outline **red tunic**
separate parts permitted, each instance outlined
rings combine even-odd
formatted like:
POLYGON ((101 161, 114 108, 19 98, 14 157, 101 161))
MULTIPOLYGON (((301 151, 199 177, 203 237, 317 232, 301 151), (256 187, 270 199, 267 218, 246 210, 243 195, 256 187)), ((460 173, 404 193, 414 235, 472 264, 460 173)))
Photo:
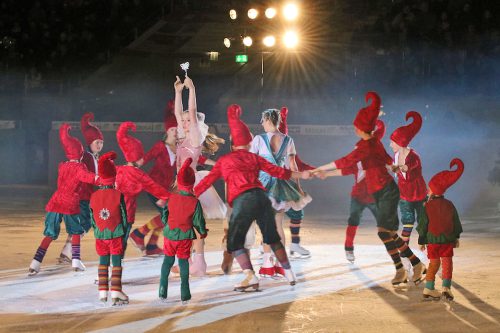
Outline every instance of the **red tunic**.
POLYGON ((163 141, 159 141, 144 155, 144 164, 146 164, 154 159, 154 164, 149 173, 150 177, 158 184, 169 190, 175 179, 176 164, 174 160, 172 165, 167 147, 163 141))
POLYGON ((196 186, 194 190, 197 196, 201 195, 205 191, 220 177, 224 178, 227 184, 227 199, 230 206, 235 198, 242 193, 250 189, 257 188, 265 190, 262 184, 259 180, 259 171, 262 170, 274 177, 287 180, 291 178, 291 171, 277 166, 269 162, 264 158, 245 150, 236 150, 220 158, 207 176, 196 186))
POLYGON ((354 166, 359 162, 361 162, 363 170, 366 170, 366 178, 367 190, 370 195, 384 188, 389 182, 393 181, 393 179, 387 171, 386 166, 392 164, 392 158, 387 153, 381 142, 376 138, 372 138, 368 140, 360 140, 356 145, 354 150, 349 154, 335 161, 334 162, 338 170, 339 169, 346 169, 354 166))
POLYGON ((126 205, 128 223, 133 223, 135 220, 135 214, 137 206, 136 200, 141 191, 145 190, 157 198, 167 200, 169 196, 169 192, 164 188, 153 181, 149 175, 143 171, 135 167, 134 166, 116 166, 117 172, 116 181, 117 189, 122 193, 123 193, 126 205))
MULTIPOLYGON (((80 187, 79 192, 80 200, 90 200, 91 194, 95 191, 94 188, 94 184, 82 183, 80 187)), ((95 163, 95 159, 93 155, 89 152, 88 151, 84 151, 82 162, 87 167, 88 171, 95 173, 96 173, 95 163)))
POLYGON ((66 161, 59 164, 58 171, 58 183, 56 192, 54 193, 46 206, 46 211, 49 212, 71 215, 80 213, 80 208, 79 203, 80 199, 78 191, 82 181, 84 183, 95 184, 95 174, 88 171, 83 163, 66 161))
POLYGON ((177 228, 179 228, 182 232, 186 232, 193 227, 193 216, 195 212, 195 209, 198 203, 198 199, 193 196, 182 195, 174 192, 169 200, 168 205, 169 212, 168 219, 168 226, 170 230, 177 228))
POLYGON ((427 190, 425 181, 422 175, 422 168, 420 158, 418 154, 412 149, 411 149, 405 160, 405 165, 407 165, 408 169, 405 177, 401 171, 398 171, 397 175, 398 179, 398 184, 400 192, 400 198, 407 201, 413 202, 417 201, 421 201, 425 199, 427 194, 427 190))
POLYGON ((110 232, 114 232, 117 226, 122 223, 121 206, 120 207, 122 193, 115 189, 102 189, 93 194, 90 201, 90 205, 95 223, 100 232, 104 232, 104 229, 109 229, 110 232))
POLYGON ((366 172, 358 167, 358 165, 352 166, 346 169, 341 170, 343 176, 349 175, 353 175, 355 180, 351 193, 351 197, 355 198, 358 201, 363 204, 370 204, 375 202, 375 201, 372 195, 368 193, 367 189, 366 178, 366 172), (363 177, 360 179, 360 175, 363 177))

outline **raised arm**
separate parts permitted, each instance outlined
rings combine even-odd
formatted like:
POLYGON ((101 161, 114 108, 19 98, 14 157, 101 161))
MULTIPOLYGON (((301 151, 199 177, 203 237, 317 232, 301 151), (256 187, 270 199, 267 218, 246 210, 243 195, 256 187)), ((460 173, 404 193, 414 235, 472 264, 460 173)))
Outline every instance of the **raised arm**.
POLYGON ((198 127, 196 95, 194 84, 192 80, 187 76, 184 81, 184 86, 189 90, 188 107, 189 116, 191 127, 189 134, 189 139, 192 145, 196 147, 200 145, 201 138, 201 134, 198 127))
POLYGON ((182 123, 182 114, 183 110, 182 97, 182 92, 184 88, 184 84, 183 84, 178 76, 176 76, 176 80, 174 84, 175 97, 174 104, 174 112, 176 119, 177 122, 180 126, 182 123))

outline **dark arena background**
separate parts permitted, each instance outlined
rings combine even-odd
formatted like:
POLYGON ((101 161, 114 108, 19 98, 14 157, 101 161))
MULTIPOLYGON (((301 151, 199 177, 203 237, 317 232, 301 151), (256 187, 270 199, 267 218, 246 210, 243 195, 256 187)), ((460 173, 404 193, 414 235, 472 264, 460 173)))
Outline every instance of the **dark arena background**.
MULTIPOLYGON (((497 282, 500 271, 500 30, 500 0, 325 0, 297 1, 167 0, 2 0, 0 6, 0 332, 394 332, 500 332, 500 294, 497 282), (394 289, 391 283, 395 268, 377 234, 376 220, 366 209, 356 237, 356 261, 346 261, 344 243, 354 177, 301 180, 302 187, 314 199, 304 209, 300 243, 311 252, 310 258, 290 258, 298 283, 292 287, 283 278, 260 278, 260 292, 233 292, 233 286, 245 277, 236 260, 229 276, 221 271, 223 227, 221 220, 207 220, 209 232, 205 242, 207 276, 190 278, 192 299, 187 305, 180 302, 180 275, 171 273, 168 301, 158 300, 158 287, 163 256, 145 256, 130 244, 123 265, 123 289, 131 299, 128 305, 114 306, 100 302, 95 281, 99 261, 92 230, 81 241, 82 260, 88 268, 80 273, 56 261, 66 237, 65 226, 49 249, 39 274, 30 277, 26 274, 44 232, 45 206, 57 187, 58 164, 66 160, 58 135, 62 123, 72 124, 71 134, 86 145, 80 130, 80 118, 91 111, 104 137, 104 152, 117 151, 116 165, 126 164, 115 135, 120 123, 132 120, 137 126, 136 136, 147 151, 165 134, 163 122, 167 102, 174 98, 175 76, 186 77, 179 64, 189 62, 188 74, 196 86, 197 110, 204 113, 210 132, 227 140, 216 154, 208 157, 215 161, 230 151, 227 106, 238 103, 243 109, 242 119, 254 135, 265 132, 259 122, 264 109, 288 107, 288 128, 300 159, 318 167, 350 153, 359 138, 354 134, 353 121, 360 109, 366 106, 365 93, 375 90, 382 100, 381 115, 387 130, 382 142, 390 157, 394 155, 389 145, 391 132, 404 124, 407 111, 418 111, 424 124, 410 145, 420 156, 424 181, 449 167, 451 159, 460 158, 466 166, 461 177, 445 194, 455 205, 463 227, 459 248, 454 249, 453 284, 454 301, 422 299, 425 282, 394 289), (268 19, 266 8, 276 8, 276 16, 268 19), (247 14, 252 7, 259 14, 252 20, 247 14)), ((145 224, 157 213, 144 192, 139 197, 134 228, 145 224)), ((409 247, 428 266, 427 252, 419 251, 418 233, 414 229, 409 247)), ((259 234, 250 252, 256 268, 263 264, 258 244, 262 238, 259 234)), ((225 197, 224 181, 214 183, 221 198, 225 197)), ((290 245, 289 219, 285 217, 286 248, 290 245)), ((435 287, 441 286, 442 271, 438 272, 435 287)), ((189 104, 184 92, 184 107, 189 104)))

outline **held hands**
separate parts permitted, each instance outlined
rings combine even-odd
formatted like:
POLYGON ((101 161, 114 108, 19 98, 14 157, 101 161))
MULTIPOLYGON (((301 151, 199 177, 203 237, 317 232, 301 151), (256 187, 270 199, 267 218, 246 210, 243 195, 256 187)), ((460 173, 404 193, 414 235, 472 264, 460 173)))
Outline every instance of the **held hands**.
POLYGON ((185 83, 183 84, 180 79, 179 76, 176 76, 176 80, 174 84, 174 89, 176 93, 181 93, 185 86, 185 83))
POLYGON ((420 247, 420 249, 423 253, 426 249, 426 245, 425 244, 421 244, 420 247))
POLYGON ((166 200, 160 199, 157 202, 156 200, 156 205, 161 208, 164 208, 166 205, 166 200))

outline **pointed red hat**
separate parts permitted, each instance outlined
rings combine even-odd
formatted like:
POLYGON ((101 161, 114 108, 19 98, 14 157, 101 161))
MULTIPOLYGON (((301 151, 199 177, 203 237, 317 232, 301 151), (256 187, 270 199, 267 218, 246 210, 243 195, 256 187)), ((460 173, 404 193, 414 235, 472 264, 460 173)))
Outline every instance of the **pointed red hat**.
POLYGON ((244 122, 239 119, 242 113, 241 107, 237 104, 233 104, 228 107, 227 112, 228 123, 230 128, 231 137, 232 137, 233 146, 243 146, 247 145, 252 141, 252 137, 250 131, 247 126, 244 122))
POLYGON ((386 130, 386 129, 385 125, 383 121, 379 119, 377 119, 376 124, 376 128, 373 133, 373 136, 377 138, 378 140, 382 140, 383 136, 384 137, 386 130))
POLYGON ((104 154, 99 158, 98 163, 98 174, 100 178, 102 183, 105 185, 113 184, 115 181, 116 173, 116 169, 115 165, 113 161, 116 159, 117 155, 113 150, 104 154))
POLYGON ((103 135, 99 128, 96 127, 96 126, 89 123, 90 121, 94 121, 94 114, 91 112, 87 112, 89 113, 85 113, 81 119, 81 131, 84 137, 85 141, 88 147, 93 141, 100 139, 98 140, 103 140, 103 135))
POLYGON ((279 131, 282 133, 287 135, 288 133, 287 118, 288 112, 288 108, 286 107, 282 107, 280 112, 281 120, 281 121, 279 125, 279 131))
POLYGON ((60 141, 65 152, 66 156, 69 160, 75 159, 78 160, 82 157, 83 151, 83 147, 78 139, 70 135, 71 126, 65 123, 60 126, 59 133, 60 141))
POLYGON ((127 162, 134 162, 140 160, 144 155, 144 150, 141 141, 136 138, 129 135, 128 130, 136 131, 136 127, 135 123, 131 122, 125 122, 120 124, 119 128, 117 132, 117 140, 120 147, 124 155, 127 162))
POLYGON ((177 177, 177 181, 179 189, 186 189, 191 190, 195 182, 195 175, 194 171, 190 166, 193 161, 192 158, 187 158, 184 162, 181 168, 179 169, 177 177))
POLYGON ((178 126, 174 111, 174 100, 170 99, 172 100, 169 100, 164 112, 164 125, 165 131, 172 127, 176 127, 178 126))
POLYGON ((422 124, 422 117, 417 111, 411 111, 406 114, 406 122, 412 117, 412 123, 398 128, 391 134, 391 140, 397 144, 402 147, 407 147, 411 141, 421 128, 422 124))
POLYGON ((370 104, 366 107, 359 110, 353 122, 354 126, 363 131, 368 133, 372 132, 375 128, 377 119, 379 115, 380 111, 381 100, 376 92, 367 92, 365 99, 367 103, 371 100, 370 104))
POLYGON ((439 195, 443 195, 449 187, 455 183, 461 176, 464 170, 464 165, 463 161, 455 157, 450 163, 450 169, 457 165, 457 169, 453 170, 445 170, 440 172, 433 176, 429 183, 429 187, 433 194, 439 195))

